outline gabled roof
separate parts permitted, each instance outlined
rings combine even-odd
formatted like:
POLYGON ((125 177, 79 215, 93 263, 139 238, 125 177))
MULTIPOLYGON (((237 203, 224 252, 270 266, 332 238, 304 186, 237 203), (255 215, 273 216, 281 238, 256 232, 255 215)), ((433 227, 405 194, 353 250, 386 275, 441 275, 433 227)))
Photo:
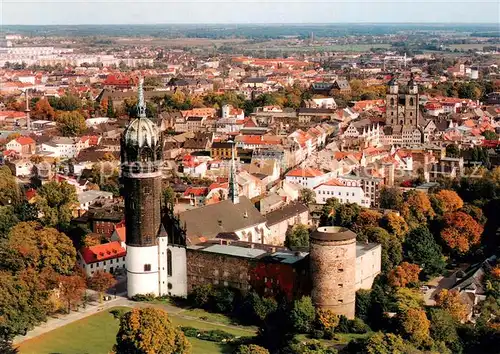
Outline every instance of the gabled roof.
POLYGON ((286 177, 307 177, 309 178, 322 176, 325 174, 321 171, 316 169, 310 168, 306 168, 302 169, 303 168, 297 168, 290 171, 286 174, 286 177))
POLYGON ((35 139, 34 141, 31 137, 21 136, 17 138, 16 141, 18 143, 21 145, 26 145, 35 144, 35 139))
POLYGON ((88 264, 126 256, 126 251, 117 240, 109 243, 88 247, 83 247, 80 252, 86 264, 88 264))

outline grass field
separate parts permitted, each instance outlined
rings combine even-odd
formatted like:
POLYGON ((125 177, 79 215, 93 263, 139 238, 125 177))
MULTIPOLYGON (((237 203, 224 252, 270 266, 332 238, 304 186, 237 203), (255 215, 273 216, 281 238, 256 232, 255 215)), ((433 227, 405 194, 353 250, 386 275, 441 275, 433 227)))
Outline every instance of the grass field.
POLYGON ((269 45, 265 45, 259 44, 259 46, 255 46, 250 49, 259 50, 279 51, 288 52, 305 52, 318 51, 322 52, 325 51, 358 52, 363 52, 368 51, 373 48, 389 48, 392 46, 389 44, 338 44, 334 45, 314 46, 295 46, 269 45))
POLYGON ((484 43, 479 43, 477 44, 453 44, 449 45, 450 49, 455 50, 455 49, 462 50, 470 50, 468 49, 477 50, 482 50, 484 46, 487 46, 492 44, 484 43))
MULTIPOLYGON (((108 312, 114 309, 109 309, 100 313, 75 322, 62 327, 35 338, 22 343, 19 348, 20 354, 107 354, 112 348, 119 325, 118 320, 114 319, 113 315, 108 312)), ((175 325, 180 326, 189 326, 204 330, 221 329, 236 336, 251 336, 256 333, 251 329, 236 329, 196 320, 186 319, 172 314, 170 318, 175 325)), ((223 353, 228 351, 228 346, 208 341, 204 341, 194 338, 188 338, 193 347, 193 354, 208 354, 223 353)))

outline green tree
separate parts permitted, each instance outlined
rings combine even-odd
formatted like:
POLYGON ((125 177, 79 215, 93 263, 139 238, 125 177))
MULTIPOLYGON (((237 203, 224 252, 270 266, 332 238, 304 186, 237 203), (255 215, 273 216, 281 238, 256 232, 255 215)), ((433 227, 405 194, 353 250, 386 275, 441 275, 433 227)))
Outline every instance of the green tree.
POLYGON ((440 341, 445 343, 447 347, 451 349, 453 353, 461 353, 463 349, 462 348, 461 342, 457 332, 457 323, 453 318, 446 310, 438 308, 431 308, 429 311, 429 316, 431 325, 430 328, 430 334, 434 341, 440 342, 440 341))
POLYGON ((306 205, 308 205, 315 202, 315 194, 313 190, 306 188, 304 188, 300 190, 299 196, 299 200, 306 205))
POLYGON ((108 98, 107 109, 107 117, 112 118, 116 117, 115 116, 115 112, 113 102, 111 98, 111 97, 108 98))
POLYGON ((309 228, 305 225, 301 224, 297 224, 287 230, 285 241, 285 246, 289 248, 300 247, 309 247, 309 228))
POLYGON ((331 198, 327 199, 321 210, 320 222, 320 226, 331 226, 335 225, 335 219, 337 210, 340 205, 340 202, 335 198, 331 198))
POLYGON ((162 195, 163 207, 173 206, 175 202, 175 193, 171 186, 169 185, 167 185, 163 190, 162 195))
POLYGON ((457 145, 455 144, 450 144, 446 146, 446 155, 447 157, 456 158, 460 156, 460 150, 459 150, 457 145))
POLYGON ((420 353, 417 349, 398 335, 391 333, 387 333, 377 332, 367 339, 363 339, 349 343, 348 351, 352 353, 377 354, 415 354, 420 353))
POLYGON ((401 192, 398 188, 392 187, 383 187, 380 193, 380 207, 384 209, 402 210, 401 209, 404 201, 403 196, 401 192))
POLYGON ((394 235, 389 234, 386 230, 380 227, 372 227, 365 231, 368 241, 378 243, 380 243, 382 248, 382 252, 381 256, 382 260, 382 268, 384 272, 389 271, 399 264, 402 260, 402 245, 400 240, 394 235))
POLYGON ((158 308, 135 308, 121 317, 120 322, 120 327, 116 337, 116 344, 113 350, 118 353, 151 354, 155 353, 174 354, 187 354, 191 353, 191 346, 181 330, 175 327, 171 322, 166 311, 158 308))
POLYGON ((87 130, 85 118, 80 112, 76 111, 69 111, 67 112, 63 112, 57 115, 56 119, 57 125, 59 132, 62 136, 69 137, 75 137, 80 135, 87 130))
POLYGON ((420 265, 423 274, 427 276, 431 276, 439 274, 443 271, 445 264, 440 246, 436 242, 432 235, 426 226, 421 226, 412 230, 408 235, 405 242, 405 248, 408 259, 413 263, 420 265))
POLYGON ((484 131, 482 134, 485 138, 487 140, 498 140, 498 134, 497 134, 493 131, 492 131, 486 130, 488 131, 484 131))
POLYGON ((68 226, 72 217, 72 209, 77 202, 76 189, 65 181, 60 182, 52 181, 45 184, 37 190, 37 208, 41 211, 42 215, 41 219, 44 224, 50 226, 57 226, 64 227, 68 226))
POLYGON ((19 221, 12 206, 8 205, 9 206, 0 206, 0 239, 3 238, 7 237, 8 234, 12 227, 16 225, 19 221))
POLYGON ((294 329, 298 333, 309 333, 312 329, 313 324, 315 319, 316 311, 314 306, 310 297, 305 296, 300 299, 294 301, 293 306, 290 312, 290 320, 294 329))

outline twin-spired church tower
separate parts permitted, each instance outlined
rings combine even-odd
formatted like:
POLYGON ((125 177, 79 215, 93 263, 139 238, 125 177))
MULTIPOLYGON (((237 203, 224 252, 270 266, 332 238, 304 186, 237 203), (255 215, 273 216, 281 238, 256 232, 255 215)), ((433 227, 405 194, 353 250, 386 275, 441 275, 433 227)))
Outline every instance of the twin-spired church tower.
POLYGON ((129 297, 139 294, 145 294, 186 296, 187 290, 186 253, 185 245, 169 242, 169 238, 162 221, 161 199, 162 195, 163 142, 161 133, 155 122, 147 118, 141 78, 139 85, 138 94, 137 117, 130 122, 123 133, 121 140, 121 179, 125 204, 126 243, 127 247, 126 265, 127 273, 127 289, 129 297))

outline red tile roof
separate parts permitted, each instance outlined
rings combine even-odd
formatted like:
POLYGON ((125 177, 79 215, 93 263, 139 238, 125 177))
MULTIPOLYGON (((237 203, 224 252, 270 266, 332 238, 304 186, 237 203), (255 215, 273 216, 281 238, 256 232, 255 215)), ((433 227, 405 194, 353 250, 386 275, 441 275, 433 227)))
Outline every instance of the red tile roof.
POLYGON ((25 196, 28 201, 30 200, 37 195, 36 190, 32 188, 30 189, 25 192, 25 196))
POLYGON ((188 187, 184 193, 184 196, 188 196, 192 195, 197 196, 205 196, 208 194, 209 188, 205 187, 188 187))
POLYGON ((26 145, 35 144, 35 139, 34 141, 31 137, 21 136, 16 139, 16 143, 17 142, 21 145, 26 145))
POLYGON ((113 259, 126 256, 126 251, 117 240, 109 243, 88 247, 82 247, 80 252, 86 264, 88 264, 106 260, 113 259))
POLYGON ((318 177, 323 175, 325 174, 321 171, 316 169, 308 168, 303 169, 299 168, 295 168, 297 169, 292 170, 285 175, 288 177, 318 177))
POLYGON ((126 230, 124 222, 121 222, 117 224, 116 223, 115 230, 118 236, 122 242, 126 242, 126 230))

